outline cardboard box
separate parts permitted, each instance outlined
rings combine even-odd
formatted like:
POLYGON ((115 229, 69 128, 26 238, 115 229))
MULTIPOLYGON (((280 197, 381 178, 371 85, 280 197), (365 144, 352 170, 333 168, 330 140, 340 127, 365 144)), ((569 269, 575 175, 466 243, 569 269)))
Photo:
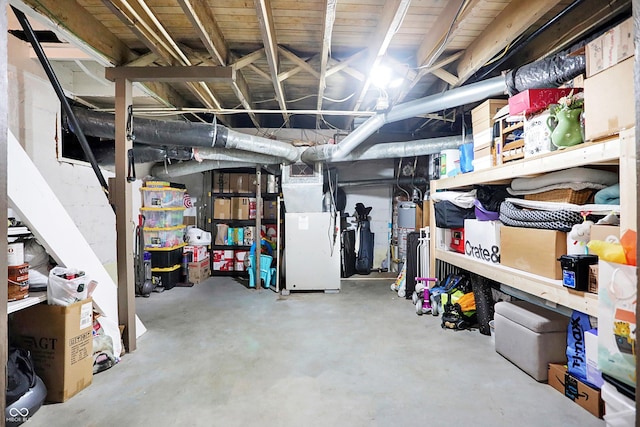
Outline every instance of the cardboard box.
POLYGON ((589 266, 589 272, 588 285, 587 292, 597 294, 598 292, 599 284, 598 279, 599 269, 598 264, 594 264, 589 266))
POLYGON ((454 251, 450 248, 450 244, 452 239, 452 230, 438 227, 436 227, 436 242, 435 244, 437 249, 448 251, 454 251))
POLYGON ((16 312, 11 323, 12 337, 16 344, 29 350, 32 354, 36 371, 47 387, 47 402, 64 402, 91 384, 93 373, 93 339, 92 335, 93 315, 93 307, 91 298, 66 306, 59 306, 40 304, 16 312))
POLYGON ((188 226, 195 226, 196 224, 196 217, 194 216, 184 216, 183 219, 183 225, 188 226))
POLYGON ((501 264, 507 266, 549 278, 558 280, 562 279, 562 271, 560 263, 556 260, 562 255, 566 253, 566 234, 558 231, 502 226, 500 234, 501 256, 501 264))
POLYGON ((278 205, 277 201, 269 201, 265 200, 264 202, 263 200, 263 213, 262 218, 267 219, 277 219, 277 209, 278 205))
POLYGON ((611 236, 619 240, 620 236, 620 226, 602 225, 592 225, 590 229, 590 240, 594 240, 605 241, 611 236))
POLYGON ((548 384, 585 409, 598 418, 602 418, 604 411, 604 403, 602 399, 600 390, 593 388, 567 373, 567 369, 564 365, 549 363, 548 384))
POLYGON ((634 28, 633 19, 631 17, 622 23, 606 32, 586 45, 585 55, 586 57, 586 69, 587 77, 590 77, 613 66, 634 55, 634 28))
POLYGON ((547 125, 547 120, 551 114, 547 111, 537 114, 526 118, 524 122, 524 157, 527 158, 553 151, 557 148, 551 143, 551 131, 547 125))
POLYGON ((538 112, 557 102, 561 98, 569 94, 573 91, 575 93, 582 90, 578 88, 546 88, 542 89, 529 89, 519 93, 509 98, 509 115, 526 115, 538 112))
POLYGON ((585 140, 592 140, 618 134, 621 130, 635 127, 635 102, 633 86, 634 57, 625 60, 585 80, 584 96, 585 140))
MULTIPOLYGON (((232 193, 250 193, 252 190, 251 182, 250 178, 250 174, 246 173, 231 173, 229 175, 230 189, 232 193)), ((252 188, 255 189, 255 187, 252 188)))
POLYGON ((248 220, 250 211, 250 199, 247 197, 232 197, 231 200, 231 218, 239 220, 248 220))
POLYGON ((494 137, 493 132, 493 128, 489 128, 485 130, 474 134, 473 133, 473 137, 474 151, 485 146, 489 146, 493 140, 494 137))
POLYGON ((209 252, 207 246, 197 245, 188 245, 183 247, 183 253, 192 253, 191 260, 193 262, 199 262, 209 257, 209 252))
POLYGON ((231 199, 223 198, 215 198, 214 203, 214 211, 213 215, 214 219, 231 219, 231 199))
POLYGON ((220 172, 214 172, 212 180, 212 191, 215 193, 230 193, 231 191, 230 187, 229 174, 220 172))
POLYGON ((494 117, 497 112, 509 102, 507 100, 499 99, 489 99, 471 110, 472 122, 472 126, 473 134, 476 134, 492 128, 494 121, 494 117))
POLYGON ((190 283, 198 284, 204 281, 210 277, 210 260, 208 256, 207 258, 203 259, 198 262, 192 262, 188 264, 188 278, 190 283))
POLYGON ((465 241, 464 246, 465 250, 464 253, 474 259, 494 264, 500 264, 500 229, 503 224, 499 221, 480 221, 476 219, 466 219, 464 222, 464 233, 465 241))

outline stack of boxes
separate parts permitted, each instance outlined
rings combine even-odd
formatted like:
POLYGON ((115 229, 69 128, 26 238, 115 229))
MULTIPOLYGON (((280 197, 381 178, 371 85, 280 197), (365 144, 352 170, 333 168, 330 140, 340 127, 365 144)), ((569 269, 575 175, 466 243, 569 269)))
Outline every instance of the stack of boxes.
POLYGON ((500 135, 494 135, 494 117, 502 107, 507 106, 507 100, 495 99, 489 99, 484 102, 472 110, 472 125, 474 152, 474 159, 473 164, 474 170, 478 170, 487 169, 494 165, 492 161, 492 147, 494 142, 494 138, 500 135))
POLYGON ((149 181, 141 188, 143 204, 141 212, 145 219, 144 226, 144 242, 145 250, 151 254, 151 269, 154 280, 166 290, 174 287, 181 280, 181 268, 183 259, 184 235, 185 227, 183 223, 184 213, 184 204, 183 200, 185 189, 170 187, 168 182, 154 181, 149 181))
MULTIPOLYGON (((245 173, 238 173, 214 172, 212 186, 214 195, 213 218, 215 225, 215 237, 214 244, 218 247, 213 250, 213 271, 231 272, 236 271, 245 271, 244 260, 247 254, 247 247, 253 245, 256 232, 255 226, 240 222, 255 220, 257 216, 257 200, 255 196, 257 189, 257 179, 255 174, 245 173), (229 248, 222 248, 218 246, 228 246, 229 248)), ((276 194, 278 189, 274 175, 262 174, 260 181, 262 193, 276 194)), ((277 216, 277 202, 273 200, 264 200, 260 217, 266 220, 275 220, 277 216)), ((275 232, 275 224, 270 231, 271 225, 263 225, 264 233, 275 232)))

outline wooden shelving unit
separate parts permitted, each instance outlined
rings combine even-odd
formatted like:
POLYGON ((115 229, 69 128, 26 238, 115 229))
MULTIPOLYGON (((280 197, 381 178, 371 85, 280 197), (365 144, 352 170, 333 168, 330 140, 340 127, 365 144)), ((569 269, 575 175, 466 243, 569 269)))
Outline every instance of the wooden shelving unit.
MULTIPOLYGON (((565 149, 530 158, 515 161, 480 171, 440 179, 431 182, 431 192, 446 189, 462 189, 469 188, 476 184, 504 184, 517 177, 537 175, 573 167, 601 165, 619 165, 621 177, 635 177, 635 156, 629 146, 635 139, 635 131, 631 129, 615 137, 597 142, 586 143, 565 149)), ((432 263, 431 268, 435 272, 435 260, 438 259, 547 301, 552 305, 556 304, 581 311, 593 316, 597 316, 598 306, 598 295, 584 292, 576 292, 564 287, 560 280, 553 280, 524 271, 476 260, 463 254, 436 249, 434 238, 431 242, 432 263)), ((635 229, 635 179, 621 179, 621 186, 629 189, 621 188, 621 229, 631 228, 635 229)), ((431 235, 436 236, 434 209, 431 209, 431 235)))

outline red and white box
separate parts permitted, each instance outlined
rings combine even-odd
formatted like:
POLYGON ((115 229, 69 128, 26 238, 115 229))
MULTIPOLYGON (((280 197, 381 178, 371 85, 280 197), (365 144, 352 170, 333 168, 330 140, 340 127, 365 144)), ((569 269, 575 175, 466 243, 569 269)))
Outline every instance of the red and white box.
POLYGON ((192 253, 192 262, 200 262, 208 258, 209 254, 207 246, 195 245, 189 245, 184 247, 183 252, 186 253, 192 253))

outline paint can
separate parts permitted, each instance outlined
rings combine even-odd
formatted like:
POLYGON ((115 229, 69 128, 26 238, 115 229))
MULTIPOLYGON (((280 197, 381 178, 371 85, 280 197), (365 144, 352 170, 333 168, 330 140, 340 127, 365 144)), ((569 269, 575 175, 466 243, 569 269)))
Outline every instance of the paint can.
POLYGON ((8 301, 13 301, 23 299, 28 297, 29 283, 29 263, 24 263, 20 265, 12 266, 8 266, 8 301))

